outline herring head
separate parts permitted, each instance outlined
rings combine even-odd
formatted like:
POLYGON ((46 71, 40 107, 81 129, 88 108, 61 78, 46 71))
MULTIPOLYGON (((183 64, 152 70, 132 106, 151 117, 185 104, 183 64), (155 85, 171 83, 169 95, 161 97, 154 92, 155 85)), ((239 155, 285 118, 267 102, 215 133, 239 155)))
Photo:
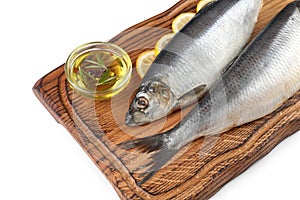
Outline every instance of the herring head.
POLYGON ((126 115, 125 120, 125 124, 129 126, 134 126, 143 125, 151 122, 161 118, 165 116, 173 109, 175 98, 169 87, 160 81, 156 80, 154 81, 148 81, 141 85, 132 102, 126 115))

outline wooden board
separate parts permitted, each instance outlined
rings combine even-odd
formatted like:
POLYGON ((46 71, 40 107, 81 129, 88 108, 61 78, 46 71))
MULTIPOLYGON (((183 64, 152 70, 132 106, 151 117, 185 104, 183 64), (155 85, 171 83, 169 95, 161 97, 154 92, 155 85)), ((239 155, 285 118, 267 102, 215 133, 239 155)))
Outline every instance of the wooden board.
MULTIPOLYGON (((87 153, 93 161, 106 176, 118 193, 121 199, 207 199, 217 192, 222 186, 240 174, 250 166, 269 152, 284 139, 300 129, 300 91, 284 105, 271 114, 261 119, 232 130, 219 136, 208 137, 199 139, 183 149, 175 158, 146 182, 139 185, 139 173, 134 170, 147 159, 147 155, 131 153, 118 149, 116 145, 135 137, 142 137, 146 135, 156 134, 175 125, 191 108, 188 108, 182 112, 177 112, 166 119, 147 126, 136 128, 129 128, 124 125, 124 118, 132 93, 141 82, 134 69, 133 78, 128 88, 111 100, 97 101, 85 98, 73 92, 67 83, 62 65, 48 74, 37 82, 33 89, 37 97, 58 122, 66 128, 87 153)), ((134 64, 138 55, 144 50, 153 48, 156 41, 163 35, 171 31, 171 21, 182 12, 195 11, 197 0, 182 0, 173 7, 165 12, 132 27, 116 36, 110 41, 124 48, 129 54, 134 64)), ((264 6, 255 29, 254 35, 266 25, 290 0, 265 0, 264 6)))

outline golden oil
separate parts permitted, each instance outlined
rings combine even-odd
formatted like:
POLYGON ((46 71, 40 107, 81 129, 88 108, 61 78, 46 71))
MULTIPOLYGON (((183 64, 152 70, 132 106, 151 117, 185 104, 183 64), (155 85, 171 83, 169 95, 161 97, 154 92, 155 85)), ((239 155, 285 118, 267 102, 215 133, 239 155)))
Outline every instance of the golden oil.
POLYGON ((84 48, 82 52, 76 54, 72 53, 69 57, 65 68, 67 77, 69 81, 75 90, 87 97, 92 97, 96 99, 105 99, 109 98, 123 90, 126 87, 130 80, 131 74, 131 62, 129 56, 125 52, 120 50, 117 46, 107 43, 97 44, 95 49, 95 43, 91 43, 87 46, 94 45, 89 49, 84 48))

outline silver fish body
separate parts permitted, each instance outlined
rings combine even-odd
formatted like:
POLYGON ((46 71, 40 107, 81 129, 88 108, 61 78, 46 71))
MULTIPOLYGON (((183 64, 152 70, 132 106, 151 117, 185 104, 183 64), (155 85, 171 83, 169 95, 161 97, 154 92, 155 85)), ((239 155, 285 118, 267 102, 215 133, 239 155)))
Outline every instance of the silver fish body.
POLYGON ((300 4, 298 0, 288 5, 245 49, 224 75, 215 84, 202 100, 198 101, 198 106, 174 129, 171 132, 170 136, 180 135, 186 139, 181 138, 180 141, 189 142, 193 137, 188 133, 197 134, 194 138, 202 136, 215 134, 223 132, 233 127, 238 126, 262 117, 270 113, 276 109, 300 89, 300 58, 299 54, 300 50, 300 4))
POLYGON ((193 109, 182 121, 172 129, 164 133, 157 135, 127 142, 122 145, 125 149, 139 147, 141 152, 155 152, 152 158, 153 160, 149 169, 154 171, 146 174, 142 182, 147 180, 185 145, 197 138, 204 136, 218 134, 237 126, 250 122, 271 113, 281 105, 300 89, 300 0, 288 4, 270 23, 244 50, 222 77, 213 85, 211 90, 198 102, 198 106, 193 109))
POLYGON ((158 56, 145 75, 126 116, 126 124, 132 126, 145 124, 165 116, 172 111, 196 101, 210 88, 213 83, 220 75, 224 69, 241 51, 248 41, 255 26, 260 9, 262 5, 262 0, 220 0, 213 3, 200 12, 178 33, 174 37, 158 56))

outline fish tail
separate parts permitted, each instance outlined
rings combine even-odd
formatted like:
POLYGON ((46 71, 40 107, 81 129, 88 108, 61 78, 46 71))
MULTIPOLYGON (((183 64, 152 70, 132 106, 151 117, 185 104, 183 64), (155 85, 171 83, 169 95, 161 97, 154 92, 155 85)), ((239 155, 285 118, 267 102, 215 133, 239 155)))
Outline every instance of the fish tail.
POLYGON ((126 150, 131 150, 138 151, 138 152, 151 154, 147 163, 141 166, 139 166, 137 170, 142 170, 143 172, 139 174, 139 179, 137 182, 138 185, 141 185, 148 181, 151 177, 155 174, 177 153, 178 149, 175 149, 169 148, 169 140, 167 132, 162 134, 156 135, 148 137, 136 139, 119 144, 119 148, 126 150))

